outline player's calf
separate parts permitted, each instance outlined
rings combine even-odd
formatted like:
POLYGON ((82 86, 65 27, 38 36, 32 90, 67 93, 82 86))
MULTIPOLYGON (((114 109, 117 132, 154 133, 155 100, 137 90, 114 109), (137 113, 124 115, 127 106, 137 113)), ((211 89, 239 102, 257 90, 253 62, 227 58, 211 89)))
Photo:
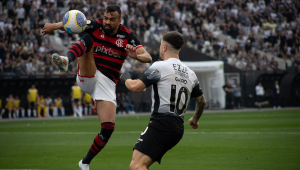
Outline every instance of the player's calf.
POLYGON ((85 158, 83 158, 82 163, 85 164, 90 164, 91 160, 104 148, 111 136, 114 130, 115 126, 115 124, 111 122, 105 122, 101 124, 101 129, 100 133, 97 134, 92 145, 85 158))

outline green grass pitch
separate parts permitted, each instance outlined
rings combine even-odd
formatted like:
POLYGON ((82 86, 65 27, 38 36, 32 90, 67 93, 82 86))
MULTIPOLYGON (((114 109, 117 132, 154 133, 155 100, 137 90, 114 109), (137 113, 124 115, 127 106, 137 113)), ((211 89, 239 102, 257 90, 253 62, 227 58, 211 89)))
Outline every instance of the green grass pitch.
MULTIPOLYGON (((273 111, 253 112, 211 113, 203 114, 200 120, 200 125, 198 129, 194 130, 188 125, 188 120, 193 114, 185 114, 185 133, 180 143, 165 155, 162 160, 162 164, 154 163, 150 169, 161 170, 300 170, 300 110, 275 110, 273 111)), ((0 122, 0 169, 36 169, 59 170, 77 170, 79 160, 83 158, 88 150, 95 136, 100 130, 100 124, 98 118, 92 118, 79 119, 71 118, 67 119, 37 120, 31 120, 7 122, 0 122)), ((132 154, 132 149, 140 134, 144 130, 148 123, 150 115, 142 116, 134 115, 136 116, 120 116, 116 118, 116 128, 108 144, 92 162, 90 166, 90 170, 128 170, 132 154)))

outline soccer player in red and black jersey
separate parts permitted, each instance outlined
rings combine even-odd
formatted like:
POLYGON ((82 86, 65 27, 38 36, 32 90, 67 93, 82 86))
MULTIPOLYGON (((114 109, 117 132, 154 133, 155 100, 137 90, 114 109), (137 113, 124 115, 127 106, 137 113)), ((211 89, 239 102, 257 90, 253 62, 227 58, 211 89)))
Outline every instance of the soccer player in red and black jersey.
MULTIPOLYGON (((79 167, 83 170, 89 170, 89 165, 92 159, 101 151, 108 141, 115 128, 116 102, 116 95, 115 93, 116 83, 120 76, 120 70, 125 59, 128 56, 141 62, 148 63, 152 61, 151 57, 142 46, 138 38, 134 35, 132 31, 121 24, 121 11, 119 6, 115 5, 110 5, 106 7, 103 19, 89 20, 87 21, 87 25, 85 30, 86 34, 79 40, 75 42, 65 56, 60 56, 57 54, 53 54, 52 57, 53 62, 57 64, 59 68, 62 72, 66 72, 68 68, 68 63, 73 61, 78 57, 77 83, 84 92, 91 95, 95 102, 96 108, 101 124, 101 131, 96 136, 87 154, 79 163, 79 167)), ((62 22, 57 23, 46 23, 42 31, 43 35, 49 34, 57 29, 64 30, 62 22)))

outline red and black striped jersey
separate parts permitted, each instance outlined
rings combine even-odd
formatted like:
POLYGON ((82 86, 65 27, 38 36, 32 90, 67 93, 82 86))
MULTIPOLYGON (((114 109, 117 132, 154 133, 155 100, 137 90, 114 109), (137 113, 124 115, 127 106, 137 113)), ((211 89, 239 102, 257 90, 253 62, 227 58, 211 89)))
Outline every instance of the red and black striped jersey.
POLYGON ((103 19, 97 19, 95 20, 91 20, 91 22, 88 21, 85 31, 90 35, 93 41, 94 49, 94 53, 93 53, 96 65, 98 70, 103 74, 109 78, 116 83, 120 76, 120 71, 125 60, 127 56, 127 52, 125 50, 126 45, 129 44, 133 45, 137 49, 142 46, 139 40, 134 33, 123 25, 120 25, 118 29, 117 34, 113 35, 109 35, 105 34, 103 26, 103 19))

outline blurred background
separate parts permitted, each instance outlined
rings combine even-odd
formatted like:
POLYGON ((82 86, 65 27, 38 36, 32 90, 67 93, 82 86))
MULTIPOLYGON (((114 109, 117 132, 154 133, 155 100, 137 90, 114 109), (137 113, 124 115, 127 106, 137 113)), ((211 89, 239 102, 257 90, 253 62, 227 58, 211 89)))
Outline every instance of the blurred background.
MULTIPOLYGON (((211 95, 207 105, 207 109, 238 109, 267 107, 277 109, 284 107, 300 107, 300 2, 296 0, 179 0, 175 1, 165 0, 114 0, 110 1, 94 0, 0 0, 0 100, 1 118, 29 117, 27 108, 31 106, 28 100, 29 89, 34 85, 37 90, 38 99, 37 103, 43 116, 73 115, 72 106, 72 86, 74 85, 77 71, 77 62, 71 63, 67 74, 60 73, 58 69, 51 61, 51 54, 56 53, 64 55, 73 42, 80 38, 80 34, 71 34, 58 30, 51 35, 41 36, 41 29, 45 23, 61 22, 64 15, 67 11, 75 9, 82 11, 89 20, 103 17, 105 7, 111 3, 119 4, 122 11, 122 24, 131 29, 138 36, 146 50, 150 53, 154 62, 159 60, 159 43, 165 31, 179 31, 184 37, 186 42, 180 53, 181 60, 187 62, 201 62, 214 61, 221 62, 218 69, 221 69, 222 75, 221 81, 215 74, 209 74, 205 71, 199 71, 197 74, 205 95, 211 95), (62 106, 65 110, 65 114, 55 112, 55 108, 62 106), (61 106, 57 105, 57 97, 62 99, 61 106), (42 101, 40 95, 52 100, 42 101), (20 113, 24 109, 24 116, 20 113)), ((140 93, 130 93, 120 81, 117 85, 118 106, 117 114, 133 114, 141 112, 150 112, 151 104, 151 87, 140 93)), ((139 78, 151 64, 142 64, 127 57, 121 71, 123 73, 127 71, 132 73, 134 78, 139 78)), ((84 102, 84 94, 82 94, 83 107, 93 108, 89 102, 84 102)), ((192 99, 187 110, 193 110, 196 102, 192 99)), ((88 115, 90 111, 82 111, 88 115)), ((194 69, 197 70, 197 65, 193 65, 194 69)))

